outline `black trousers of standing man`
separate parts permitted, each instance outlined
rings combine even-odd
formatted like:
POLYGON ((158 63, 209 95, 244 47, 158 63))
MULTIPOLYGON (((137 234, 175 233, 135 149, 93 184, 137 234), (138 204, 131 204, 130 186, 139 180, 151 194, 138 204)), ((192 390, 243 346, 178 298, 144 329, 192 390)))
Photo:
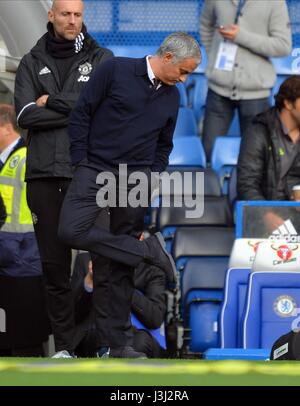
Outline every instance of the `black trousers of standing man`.
MULTIPOLYGON (((138 237, 143 229, 146 207, 109 207, 109 213, 110 231, 96 223, 103 208, 99 207, 96 201, 96 196, 101 186, 96 184, 96 178, 100 171, 86 163, 80 165, 77 169, 64 201, 60 218, 59 237, 70 244, 74 248, 83 249, 91 252, 93 261, 93 279, 94 283, 93 298, 97 334, 96 347, 118 347, 132 344, 129 319, 132 296, 134 288, 134 268, 144 259, 145 255, 142 242, 138 241, 138 237)), ((143 171, 150 183, 150 169, 144 167, 143 171)), ((129 185, 129 189, 136 185, 129 185)), ((118 201, 119 192, 116 196, 118 201)))
POLYGON ((27 184, 27 197, 28 205, 33 215, 34 228, 40 253, 47 297, 47 301, 48 311, 55 342, 56 351, 66 350, 73 351, 72 343, 74 324, 74 319, 72 299, 72 294, 70 282, 71 264, 71 248, 59 241, 57 235, 60 211, 67 189, 70 183, 70 179, 62 178, 49 178, 43 179, 30 180, 27 184))

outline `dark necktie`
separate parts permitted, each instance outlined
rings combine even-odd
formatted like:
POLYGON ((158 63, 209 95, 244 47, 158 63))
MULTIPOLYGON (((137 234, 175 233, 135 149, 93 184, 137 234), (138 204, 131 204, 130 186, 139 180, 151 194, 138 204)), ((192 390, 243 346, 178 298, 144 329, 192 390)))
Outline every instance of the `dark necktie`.
POLYGON ((153 79, 154 89, 156 90, 160 84, 161 83, 160 79, 156 78, 153 79))

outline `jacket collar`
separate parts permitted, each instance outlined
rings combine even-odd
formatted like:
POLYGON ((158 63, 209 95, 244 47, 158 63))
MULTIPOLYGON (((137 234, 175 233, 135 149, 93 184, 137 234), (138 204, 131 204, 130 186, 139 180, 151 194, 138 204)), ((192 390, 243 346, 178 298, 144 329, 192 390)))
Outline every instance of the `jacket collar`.
POLYGON ((142 58, 140 58, 136 59, 135 72, 136 76, 148 76, 147 67, 146 57, 142 58))
MULTIPOLYGON (((54 58, 49 55, 46 48, 46 43, 47 33, 40 38, 35 46, 31 49, 30 54, 42 61, 45 66, 49 67, 54 76, 57 83, 60 87, 62 86, 56 64, 54 58)), ((84 62, 89 58, 90 50, 93 44, 97 44, 94 48, 94 52, 98 51, 100 48, 97 43, 93 39, 87 32, 85 40, 85 46, 78 56, 75 60, 76 61, 71 68, 70 73, 74 70, 78 68, 78 66, 84 62)))
POLYGON ((23 139, 21 138, 19 138, 8 146, 0 155, 0 162, 2 162, 2 164, 5 164, 6 162, 13 153, 17 150, 23 147, 25 147, 25 143, 23 139), (4 152, 7 151, 7 153, 4 152), (12 147, 10 146, 13 145, 12 147))

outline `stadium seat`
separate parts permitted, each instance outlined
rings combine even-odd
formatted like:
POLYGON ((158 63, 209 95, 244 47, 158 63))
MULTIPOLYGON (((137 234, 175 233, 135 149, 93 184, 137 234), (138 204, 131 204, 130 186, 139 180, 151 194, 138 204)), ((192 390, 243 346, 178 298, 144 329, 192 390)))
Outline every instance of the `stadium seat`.
POLYGON ((208 88, 207 79, 204 73, 194 73, 188 77, 186 84, 187 93, 188 101, 188 105, 193 111, 196 118, 197 122, 203 117, 205 107, 208 88))
MULTIPOLYGON (((161 207, 158 212, 157 219, 157 229, 161 231, 167 241, 168 247, 170 247, 176 231, 180 227, 184 227, 191 226, 187 229, 192 233, 194 232, 192 227, 207 226, 220 227, 231 227, 233 223, 230 209, 226 197, 218 197, 208 196, 204 198, 204 208, 203 215, 195 218, 191 218, 187 216, 187 210, 191 210, 190 206, 184 205, 181 207, 161 207)), ((201 195, 200 197, 201 200, 199 204, 203 209, 203 203, 201 195)))
POLYGON ((176 85, 179 91, 180 95, 180 107, 187 107, 188 105, 187 94, 186 89, 183 83, 181 82, 180 82, 176 85))
POLYGON ((225 283, 224 298, 220 315, 220 328, 221 348, 237 348, 242 347, 242 331, 241 327, 244 308, 246 301, 246 295, 248 283, 248 278, 250 274, 250 268, 232 268, 227 271, 225 283))
POLYGON ((255 258, 258 246, 258 245, 268 240, 264 239, 236 238, 234 242, 232 250, 230 256, 229 264, 229 268, 252 268, 255 258))
POLYGON ((241 137, 222 136, 218 136, 215 141, 212 152, 211 161, 211 167, 215 170, 219 177, 221 186, 224 194, 228 194, 228 185, 232 170, 237 164, 240 146, 241 137))
POLYGON ((196 136, 198 136, 198 132, 196 120, 194 116, 193 112, 190 108, 186 107, 180 107, 178 113, 178 115, 176 125, 174 132, 174 137, 196 136))
POLYGON ((293 55, 289 55, 285 57, 277 57, 271 58, 271 61, 274 67, 277 74, 278 75, 288 75, 299 74, 299 70, 294 70, 293 67, 295 58, 293 55))
POLYGON ((235 204, 237 200, 237 166, 234 166, 231 171, 229 180, 228 181, 228 197, 229 203, 233 212, 235 211, 235 204))
POLYGON ((278 271, 295 272, 300 272, 300 243, 286 243, 286 240, 282 239, 283 240, 270 241, 272 240, 266 240, 258 245, 256 253, 252 266, 252 272, 269 271, 274 272, 278 271))
POLYGON ((204 226, 186 227, 179 227, 176 230, 172 247, 172 255, 176 263, 177 271, 183 271, 187 261, 191 257, 208 256, 229 256, 231 251, 234 240, 234 230, 232 227, 212 226, 204 226))
MULTIPOLYGON (((188 172, 192 174, 192 178, 193 182, 190 189, 189 184, 187 188, 191 190, 191 195, 195 196, 197 192, 195 188, 195 184, 194 180, 196 179, 196 173, 203 173, 204 185, 204 196, 208 196, 221 197, 222 193, 218 177, 216 173, 210 168, 199 168, 190 166, 184 167, 186 166, 177 166, 172 165, 167 168, 166 172, 171 174, 176 171, 180 172, 184 179, 184 173, 188 172)), ((175 189, 174 194, 178 192, 175 189)))
POLYGON ((174 146, 169 158, 169 166, 191 166, 201 168, 206 168, 206 159, 204 150, 200 138, 195 136, 189 137, 178 137, 173 139, 174 146))
POLYGON ((109 48, 114 54, 116 56, 124 57, 137 58, 141 58, 148 55, 153 55, 155 54, 157 50, 157 46, 129 45, 110 45, 109 48))
POLYGON ((224 298, 220 318, 220 325, 221 347, 224 348, 233 348, 242 347, 242 331, 241 326, 244 306, 246 301, 246 294, 248 283, 248 279, 254 260, 257 250, 258 245, 267 240, 263 239, 257 239, 238 238, 234 242, 230 256, 228 270, 226 276, 224 298))
POLYGON ((293 327, 292 323, 298 321, 295 319, 299 317, 298 308, 300 301, 300 273, 294 272, 283 271, 281 272, 254 272, 250 275, 248 288, 247 301, 243 325, 243 348, 271 348, 274 342, 281 336, 289 332, 293 327))
POLYGON ((232 122, 231 123, 230 127, 227 133, 228 136, 239 137, 240 137, 241 134, 239 120, 238 113, 239 112, 235 111, 232 122))
MULTIPOLYGON (((221 197, 222 194, 218 178, 216 174, 211 168, 199 169, 191 167, 169 167, 166 172, 170 174, 170 176, 175 172, 179 172, 182 180, 182 187, 180 188, 171 186, 170 191, 167 191, 162 188, 156 190, 151 197, 151 205, 148 224, 152 229, 157 229, 157 220, 159 207, 163 205, 164 201, 163 198, 165 195, 170 197, 170 206, 174 207, 175 196, 180 196, 183 198, 194 199, 198 196, 213 197, 221 197), (203 173, 203 177, 200 181, 202 182, 202 186, 197 183, 198 179, 196 174, 203 173)), ((167 239, 167 247, 169 250, 171 240, 167 239)), ((173 235, 173 230, 170 234, 173 235)))
POLYGON ((217 347, 219 344, 219 332, 218 323, 220 307, 223 297, 223 290, 225 275, 228 265, 228 256, 223 256, 219 257, 214 255, 194 258, 189 259, 185 266, 182 277, 182 314, 184 319, 184 323, 188 328, 189 334, 185 336, 188 338, 189 345, 189 350, 193 352, 202 352, 211 347, 217 347))
MULTIPOLYGON (((170 189, 165 191, 162 187, 162 183, 153 193, 151 197, 151 207, 157 207, 161 206, 161 199, 164 195, 172 197, 177 196, 191 196, 195 197, 195 195, 221 197, 222 195, 219 180, 215 172, 210 168, 205 168, 181 167, 172 166, 167 168, 166 173, 170 178, 175 179, 177 175, 180 176, 181 182, 181 187, 179 188, 170 181, 170 189), (199 185, 199 179, 203 183, 199 185), (199 175, 203 175, 200 178, 199 175)), ((164 174, 160 176, 163 178, 164 174)), ((173 201, 171 198, 171 205, 173 201)))
POLYGON ((223 297, 223 289, 225 272, 228 266, 229 255, 234 238, 234 234, 233 229, 220 227, 208 227, 186 228, 177 229, 175 236, 172 252, 179 270, 183 271, 181 279, 181 290, 182 296, 181 311, 184 321, 184 325, 186 329, 185 340, 189 340, 189 351, 196 352, 202 352, 211 347, 216 347, 219 342, 218 322, 220 307, 223 297))

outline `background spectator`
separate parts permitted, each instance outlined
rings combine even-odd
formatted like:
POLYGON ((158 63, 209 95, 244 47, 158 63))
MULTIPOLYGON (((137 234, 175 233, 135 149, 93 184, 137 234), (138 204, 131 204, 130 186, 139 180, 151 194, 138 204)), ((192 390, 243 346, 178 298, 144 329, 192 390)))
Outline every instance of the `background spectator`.
MULTIPOLYGON (((138 329, 133 326, 133 348, 137 351, 145 354, 150 358, 160 358, 166 355, 166 351, 162 348, 157 340, 153 336, 149 330, 159 329, 164 321, 166 310, 166 299, 165 295, 166 283, 166 278, 164 272, 156 267, 144 264, 142 264, 135 270, 134 279, 134 283, 135 287, 132 299, 131 311, 136 317, 145 327, 145 329, 138 329)), ((91 357, 95 356, 97 348, 96 343, 96 336, 94 314, 92 304, 93 281, 92 262, 88 253, 82 253, 77 256, 74 269, 72 276, 72 284, 75 306, 75 318, 76 326, 74 340, 75 353, 81 357, 91 357)))
POLYGON ((200 34, 208 56, 208 65, 206 71, 209 88, 206 103, 203 132, 203 144, 209 161, 216 136, 227 134, 236 109, 238 110, 242 136, 254 116, 268 109, 269 103, 270 90, 274 85, 276 77, 275 71, 269 58, 288 55, 291 50, 291 32, 287 7, 285 0, 272 1, 256 0, 206 0, 203 9, 201 17, 200 34))
POLYGON ((24 142, 19 135, 13 106, 0 104, 0 168, 0 195, 3 199, 7 215, 5 222, 0 232, 0 306, 6 313, 6 331, 0 335, 0 354, 18 356, 42 356, 44 352, 42 343, 48 339, 49 325, 46 308, 45 297, 41 266, 38 249, 34 233, 31 214, 26 201, 26 184, 24 180, 25 172, 26 150, 24 142))
MULTIPOLYGON (((247 130, 242 140, 241 145, 237 171, 237 187, 239 200, 293 200, 293 186, 300 185, 300 76, 291 76, 283 82, 275 99, 275 107, 257 116, 247 130)), ((281 212, 272 211, 265 214, 265 220, 269 233, 278 228, 284 221, 281 212)), ((294 226, 298 225, 299 213, 293 221, 294 226)))
POLYGON ((291 76, 282 83, 278 93, 275 97, 276 102, 274 107, 256 117, 251 124, 241 142, 241 145, 238 164, 238 196, 239 200, 290 200, 292 196, 292 189, 294 185, 300 184, 300 153, 299 149, 300 131, 300 76, 291 76))

